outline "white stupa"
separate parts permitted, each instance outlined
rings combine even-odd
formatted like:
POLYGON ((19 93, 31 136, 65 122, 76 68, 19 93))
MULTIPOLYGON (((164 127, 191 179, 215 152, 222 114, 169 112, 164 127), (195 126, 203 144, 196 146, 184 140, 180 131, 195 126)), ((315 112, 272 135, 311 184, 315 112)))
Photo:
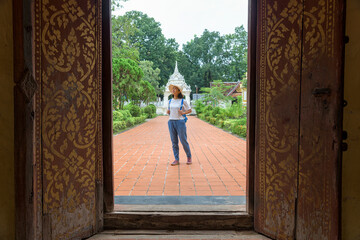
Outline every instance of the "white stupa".
POLYGON ((166 110, 168 109, 169 97, 172 93, 170 92, 169 87, 172 84, 177 86, 181 86, 183 88, 182 92, 186 99, 189 104, 190 102, 190 96, 191 90, 190 86, 186 84, 184 77, 180 74, 178 70, 177 61, 176 62, 174 72, 170 77, 165 87, 163 103, 163 106, 157 109, 158 115, 159 113, 164 114, 166 114, 166 110))
POLYGON ((182 92, 184 95, 186 100, 190 103, 190 96, 191 90, 190 86, 186 84, 184 77, 179 73, 178 69, 177 60, 176 62, 174 72, 170 77, 166 85, 164 95, 164 105, 167 109, 168 105, 168 101, 169 95, 173 94, 169 91, 169 87, 172 83, 172 85, 180 86, 183 88, 182 92))

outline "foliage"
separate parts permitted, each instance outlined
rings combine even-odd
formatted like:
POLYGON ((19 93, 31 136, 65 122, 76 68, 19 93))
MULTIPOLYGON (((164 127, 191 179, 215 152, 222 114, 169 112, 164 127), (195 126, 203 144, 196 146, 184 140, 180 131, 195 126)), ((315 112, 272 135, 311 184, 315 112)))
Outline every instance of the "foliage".
POLYGON ((114 11, 119 8, 122 8, 121 2, 125 2, 129 0, 111 0, 111 10, 114 11))
POLYGON ((129 110, 116 110, 118 111, 113 111, 113 121, 121 121, 126 120, 126 119, 131 117, 131 114, 129 110))
POLYGON ((224 102, 228 100, 230 100, 233 98, 230 96, 226 96, 226 91, 232 86, 227 86, 224 84, 223 84, 221 80, 216 80, 213 82, 213 86, 210 88, 205 87, 201 88, 201 91, 205 92, 205 97, 201 100, 206 103, 211 103, 214 107, 218 106, 221 102, 224 102))
POLYGON ((159 75, 160 73, 160 69, 158 68, 154 69, 153 66, 153 62, 149 61, 141 61, 139 65, 143 72, 144 73, 143 80, 149 82, 153 87, 157 96, 160 96, 163 92, 159 86, 160 81, 161 79, 159 75))
POLYGON ((130 39, 135 33, 137 29, 135 25, 132 23, 130 19, 124 16, 116 16, 118 17, 112 16, 112 54, 113 58, 128 58, 133 60, 137 62, 139 58, 138 44, 132 43, 130 39))
POLYGON ((144 114, 146 114, 147 118, 152 118, 156 116, 156 106, 152 104, 149 105, 142 109, 144 109, 144 114))
POLYGON ((242 79, 243 75, 247 70, 247 33, 243 26, 235 27, 235 33, 222 36, 217 32, 211 32, 206 29, 200 37, 194 35, 194 39, 183 45, 183 51, 178 52, 179 69, 187 81, 192 87, 192 91, 195 92, 195 85, 199 87, 209 87, 211 82, 217 79, 236 82, 242 79))
POLYGON ((226 49, 226 53, 228 65, 227 65, 225 73, 225 79, 232 79, 232 81, 238 81, 243 79, 243 77, 247 70, 247 43, 248 37, 246 32, 243 26, 235 27, 235 33, 226 35, 224 36, 225 40, 225 44, 224 49, 226 49))
POLYGON ((173 70, 173 66, 175 62, 176 58, 176 53, 178 49, 178 45, 174 39, 166 39, 163 34, 160 23, 155 21, 155 19, 148 16, 148 15, 138 11, 130 11, 125 14, 125 17, 131 20, 131 22, 137 28, 134 34, 130 36, 130 41, 132 45, 138 44, 139 56, 141 61, 147 60, 153 62, 155 70, 156 68, 160 68, 160 81, 159 86, 164 85, 167 81, 173 70))
POLYGON ((157 100, 156 99, 156 93, 154 88, 149 82, 142 80, 137 84, 136 83, 136 88, 132 88, 132 90, 129 95, 129 99, 133 102, 132 103, 139 105, 137 106, 140 106, 141 102, 147 103, 147 104, 151 101, 157 100))
MULTIPOLYGON (((114 134, 119 132, 125 129, 141 123, 145 121, 147 117, 147 115, 146 114, 142 114, 137 116, 132 116, 129 110, 114 110, 113 113, 113 132, 114 134)), ((134 105, 133 104, 134 108, 139 107, 135 105, 134 105)), ((137 114, 138 114, 138 112, 134 113, 137 114)))
POLYGON ((129 111, 132 116, 135 117, 139 117, 141 112, 140 107, 131 103, 126 105, 125 105, 124 109, 129 111))
POLYGON ((237 97, 237 101, 231 105, 231 106, 226 112, 227 117, 232 118, 241 118, 245 116, 246 112, 246 107, 243 106, 242 102, 242 98, 243 97, 239 96, 237 97))
POLYGON ((196 106, 195 109, 197 112, 197 116, 201 119, 207 121, 212 124, 238 135, 242 137, 246 137, 246 130, 247 132, 246 123, 246 117, 244 109, 246 109, 242 105, 241 98, 238 98, 238 102, 233 104, 232 106, 227 108, 213 107, 210 105, 205 106, 200 100, 196 102, 200 110, 200 112, 197 111, 196 106))
MULTIPOLYGON (((220 32, 205 30, 201 36, 196 36, 190 41, 183 45, 183 50, 179 51, 179 44, 172 38, 168 39, 164 37, 160 23, 148 15, 138 11, 131 11, 122 16, 113 16, 112 21, 112 36, 113 56, 116 58, 124 58, 133 60, 140 63, 141 68, 145 71, 144 80, 149 81, 154 88, 157 96, 162 95, 161 86, 165 85, 170 75, 173 73, 175 60, 178 61, 179 70, 184 76, 187 82, 191 87, 193 93, 196 92, 196 88, 200 89, 204 87, 209 87, 211 82, 217 79, 230 82, 236 82, 242 79, 244 74, 247 70, 247 33, 243 26, 236 27, 234 33, 220 36, 220 32), (142 60, 152 62, 149 78, 146 76, 145 69, 150 69, 149 63, 142 64, 142 60)), ((116 0, 116 5, 121 7, 121 0, 116 0)))
POLYGON ((245 75, 241 81, 241 83, 243 87, 247 87, 247 79, 246 74, 243 75, 245 75))
POLYGON ((130 59, 118 58, 113 58, 113 105, 114 109, 123 109, 124 102, 130 99, 130 95, 132 97, 137 90, 135 90, 139 87, 140 81, 143 75, 142 71, 136 62, 130 59))
POLYGON ((206 29, 200 37, 195 35, 193 40, 184 45, 183 46, 183 52, 189 62, 193 64, 193 68, 197 70, 197 75, 192 74, 188 77, 184 72, 185 77, 189 79, 192 83, 197 85, 201 87, 209 86, 211 82, 215 79, 221 79, 223 74, 222 72, 224 49, 224 39, 221 37, 219 32, 211 32, 206 29))
POLYGON ((153 104, 151 104, 147 105, 151 108, 153 113, 156 113, 156 106, 153 104))
POLYGON ((205 106, 206 105, 201 102, 203 101, 197 100, 195 102, 195 110, 197 114, 201 114, 202 113, 205 106))

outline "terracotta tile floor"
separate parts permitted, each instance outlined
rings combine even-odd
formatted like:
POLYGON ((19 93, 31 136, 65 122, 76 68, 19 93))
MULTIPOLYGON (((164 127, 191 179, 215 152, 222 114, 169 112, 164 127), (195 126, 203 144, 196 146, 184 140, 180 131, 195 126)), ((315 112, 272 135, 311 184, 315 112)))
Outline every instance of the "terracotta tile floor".
POLYGON ((246 141, 228 133, 205 122, 193 116, 188 117, 187 128, 188 139, 192 153, 193 165, 186 165, 186 156, 180 142, 180 166, 170 166, 174 159, 167 124, 168 116, 160 116, 113 137, 114 164, 114 191, 116 196, 245 196, 246 186, 246 141))

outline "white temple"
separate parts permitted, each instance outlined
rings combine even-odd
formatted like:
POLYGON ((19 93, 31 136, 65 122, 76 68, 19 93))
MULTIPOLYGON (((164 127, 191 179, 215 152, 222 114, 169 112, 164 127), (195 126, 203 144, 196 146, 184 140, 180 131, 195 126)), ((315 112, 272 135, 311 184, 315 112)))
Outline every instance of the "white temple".
POLYGON ((168 109, 169 97, 171 93, 169 89, 169 85, 174 84, 172 85, 181 86, 183 90, 182 91, 188 103, 190 103, 190 96, 191 90, 190 86, 186 84, 184 77, 180 74, 178 70, 177 61, 176 62, 175 68, 174 72, 170 77, 166 85, 165 89, 163 102, 162 106, 157 107, 157 114, 166 114, 166 110, 168 109))

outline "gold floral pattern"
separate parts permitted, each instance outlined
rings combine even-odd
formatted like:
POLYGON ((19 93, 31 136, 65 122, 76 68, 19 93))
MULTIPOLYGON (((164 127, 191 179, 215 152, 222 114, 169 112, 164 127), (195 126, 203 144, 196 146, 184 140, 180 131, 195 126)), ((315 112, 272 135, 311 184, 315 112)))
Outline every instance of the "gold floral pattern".
POLYGON ((101 148, 101 99, 99 93, 101 93, 100 73, 101 69, 96 65, 100 65, 101 53, 99 46, 101 35, 101 1, 92 0, 80 1, 71 0, 64 1, 35 0, 35 37, 36 79, 41 89, 37 95, 36 107, 37 111, 37 134, 41 136, 42 141, 38 143, 36 161, 42 168, 36 169, 43 174, 42 181, 37 181, 37 188, 42 190, 43 201, 41 206, 43 214, 50 216, 51 239, 68 239, 82 235, 86 232, 94 231, 96 218, 95 211, 95 182, 101 174, 98 168, 102 161, 101 148))
POLYGON ((304 80, 311 81, 311 71, 320 71, 312 68, 320 63, 330 62, 334 55, 334 18, 335 0, 322 0, 310 3, 298 0, 283 1, 261 0, 258 6, 258 21, 259 25, 258 34, 259 59, 258 64, 259 76, 257 80, 257 120, 256 145, 258 149, 255 156, 256 161, 255 178, 255 214, 255 225, 258 230, 277 239, 293 239, 295 230, 298 239, 332 239, 330 228, 337 225, 330 220, 334 196, 334 191, 330 186, 337 185, 324 173, 331 168, 329 163, 324 163, 326 148, 323 140, 319 140, 322 131, 314 126, 303 126, 301 119, 303 112, 314 111, 316 107, 326 110, 327 101, 318 102, 319 106, 307 106, 302 98, 312 90, 305 89, 303 85, 312 86, 309 82, 304 84, 304 80), (306 208, 307 214, 301 213, 306 208), (305 90, 309 92, 302 93, 305 90))

